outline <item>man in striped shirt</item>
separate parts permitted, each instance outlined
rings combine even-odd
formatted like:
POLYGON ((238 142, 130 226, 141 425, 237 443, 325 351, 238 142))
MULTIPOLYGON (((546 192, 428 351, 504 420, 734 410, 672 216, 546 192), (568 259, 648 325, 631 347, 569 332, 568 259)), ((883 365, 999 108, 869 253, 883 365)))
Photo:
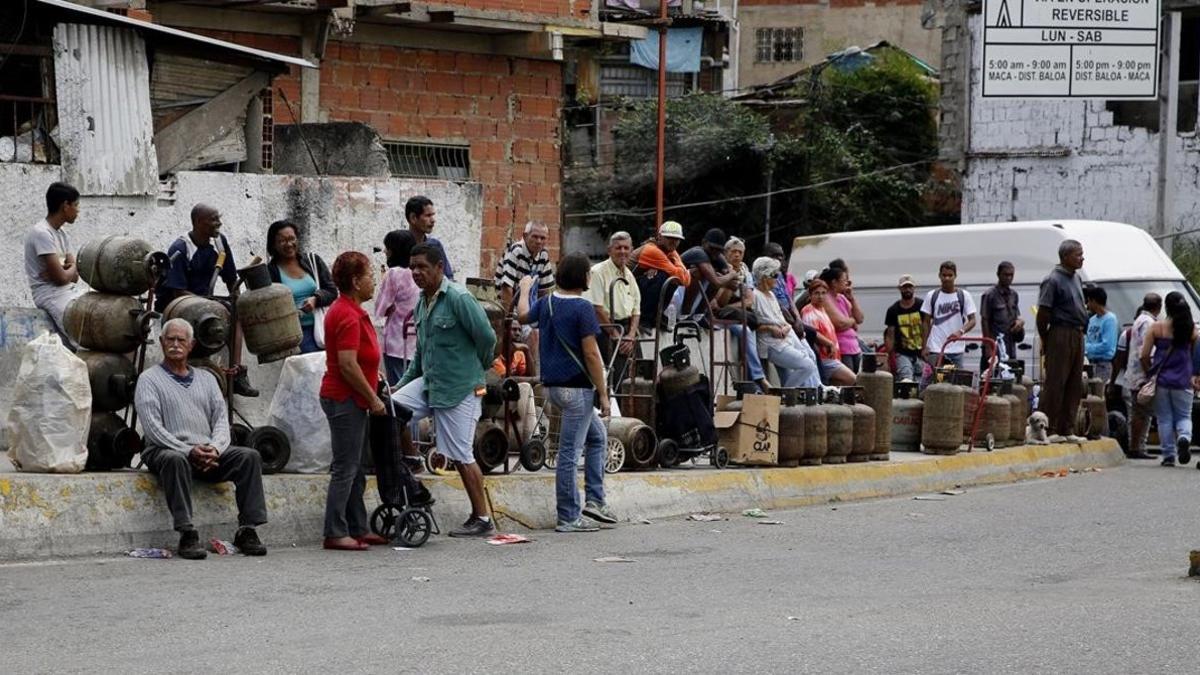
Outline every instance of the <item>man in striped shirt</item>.
POLYGON ((141 454, 143 461, 158 479, 174 521, 174 529, 180 533, 179 556, 186 559, 204 559, 206 554, 192 521, 191 488, 193 477, 211 483, 230 482, 235 483, 239 527, 232 542, 244 555, 261 556, 267 553, 254 528, 267 522, 267 511, 263 492, 260 454, 253 449, 231 445, 227 406, 215 376, 208 371, 189 366, 187 359, 195 343, 192 325, 178 317, 163 324, 160 340, 164 357, 163 363, 142 373, 136 386, 135 407, 144 432, 145 448, 141 454))
POLYGON ((547 295, 554 287, 554 270, 545 247, 549 234, 546 225, 529 221, 525 227, 523 238, 509 246, 496 271, 495 281, 503 306, 507 311, 513 308, 513 296, 524 278, 531 277, 536 281, 538 296, 547 295))

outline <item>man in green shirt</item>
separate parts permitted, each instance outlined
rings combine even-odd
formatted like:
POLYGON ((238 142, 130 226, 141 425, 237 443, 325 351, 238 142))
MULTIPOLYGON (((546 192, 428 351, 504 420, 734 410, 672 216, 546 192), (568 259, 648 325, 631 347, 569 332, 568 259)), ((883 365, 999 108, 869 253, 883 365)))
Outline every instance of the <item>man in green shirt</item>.
POLYGON ((445 261, 440 249, 423 242, 412 249, 410 263, 413 281, 423 291, 414 313, 417 337, 416 351, 392 399, 407 412, 397 412, 402 417, 433 418, 439 452, 455 462, 471 503, 472 514, 463 525, 448 534, 453 537, 487 536, 496 532, 486 506, 482 473, 475 461, 473 447, 476 426, 481 414, 481 398, 484 392, 485 372, 492 365, 496 336, 483 309, 464 287, 445 278, 445 261))

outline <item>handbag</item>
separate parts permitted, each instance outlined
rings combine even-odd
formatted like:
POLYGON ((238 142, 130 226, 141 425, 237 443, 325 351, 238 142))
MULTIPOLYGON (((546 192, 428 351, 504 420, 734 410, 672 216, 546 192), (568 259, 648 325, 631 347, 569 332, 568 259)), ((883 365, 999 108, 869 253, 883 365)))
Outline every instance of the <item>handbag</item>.
MULTIPOLYGON (((317 307, 312 313, 314 321, 313 330, 314 341, 318 347, 325 349, 325 332, 324 321, 328 307, 317 307)), ((309 256, 313 276, 319 288, 320 284, 316 253, 310 253, 309 256)))
POLYGON ((1174 349, 1174 345, 1172 344, 1163 360, 1148 372, 1149 380, 1140 386, 1137 392, 1136 399, 1138 404, 1144 406, 1151 404, 1156 396, 1157 390, 1157 373, 1169 359, 1174 349))

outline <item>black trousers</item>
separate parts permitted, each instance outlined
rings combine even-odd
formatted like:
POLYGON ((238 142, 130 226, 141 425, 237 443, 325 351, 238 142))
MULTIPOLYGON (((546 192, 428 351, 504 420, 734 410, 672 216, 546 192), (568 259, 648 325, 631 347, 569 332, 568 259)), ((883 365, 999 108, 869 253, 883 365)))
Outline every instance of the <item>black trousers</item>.
POLYGON ((262 482, 261 457, 257 451, 247 447, 231 446, 220 455, 217 467, 204 472, 195 471, 185 454, 174 450, 162 448, 149 449, 142 453, 142 459, 151 472, 155 474, 163 491, 174 521, 174 530, 181 531, 192 528, 192 517, 193 509, 191 495, 192 482, 194 478, 210 483, 234 482, 238 514, 238 525, 244 527, 256 527, 267 522, 267 512, 262 482))

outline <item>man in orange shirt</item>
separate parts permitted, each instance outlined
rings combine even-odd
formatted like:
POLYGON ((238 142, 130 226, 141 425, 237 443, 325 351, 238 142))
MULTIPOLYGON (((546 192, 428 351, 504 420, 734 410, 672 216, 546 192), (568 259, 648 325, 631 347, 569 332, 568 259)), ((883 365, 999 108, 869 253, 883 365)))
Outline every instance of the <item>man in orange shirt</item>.
POLYGON ((676 249, 684 239, 682 225, 674 221, 668 221, 663 223, 655 239, 646 243, 633 252, 630 263, 641 294, 641 320, 639 328, 645 333, 649 333, 651 329, 663 325, 663 309, 659 305, 662 288, 669 278, 675 278, 684 289, 691 283, 691 276, 676 249))

